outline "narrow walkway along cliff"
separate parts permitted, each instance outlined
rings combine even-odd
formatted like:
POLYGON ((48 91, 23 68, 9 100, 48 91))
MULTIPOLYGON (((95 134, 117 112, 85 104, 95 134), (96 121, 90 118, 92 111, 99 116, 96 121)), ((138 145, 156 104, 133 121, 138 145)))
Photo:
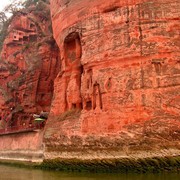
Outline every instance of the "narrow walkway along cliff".
MULTIPOLYGON (((42 166, 60 169, 72 168, 87 169, 103 169, 117 170, 128 165, 132 167, 133 161, 144 166, 143 159, 149 161, 152 167, 175 167, 179 170, 180 158, 180 45, 180 0, 110 0, 52 0, 50 1, 39 1, 29 6, 28 10, 17 13, 12 19, 8 28, 8 34, 5 39, 1 53, 1 61, 0 76, 1 80, 0 91, 0 112, 2 129, 16 126, 24 128, 35 125, 33 114, 39 114, 44 111, 49 113, 48 119, 43 123, 44 129, 20 133, 13 135, 6 135, 0 136, 1 142, 19 136, 18 140, 14 139, 13 144, 21 142, 22 138, 27 139, 14 150, 29 151, 35 153, 40 151, 38 162, 43 161, 42 166), (31 147, 32 140, 36 145, 31 147), (53 36, 51 36, 51 20, 53 36), (51 19, 48 15, 50 8, 51 19)), ((1 157, 8 151, 14 152, 10 145, 4 146, 0 143, 1 157)))

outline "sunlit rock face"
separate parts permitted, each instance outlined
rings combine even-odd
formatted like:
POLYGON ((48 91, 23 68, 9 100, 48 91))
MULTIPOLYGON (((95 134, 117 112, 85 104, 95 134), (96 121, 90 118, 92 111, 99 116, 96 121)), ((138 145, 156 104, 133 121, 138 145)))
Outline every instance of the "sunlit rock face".
POLYGON ((60 70, 60 62, 59 58, 60 54, 56 44, 52 37, 50 16, 49 13, 49 5, 43 2, 35 7, 31 6, 30 9, 23 10, 22 12, 17 12, 13 17, 9 25, 1 53, 0 68, 0 104, 1 108, 0 112, 1 124, 1 128, 17 126, 28 126, 33 122, 33 113, 39 113, 42 111, 50 111, 51 102, 53 95, 53 87, 54 79, 60 70))
MULTIPOLYGON (((108 150, 108 153, 114 155, 109 151, 122 152, 126 153, 132 150, 148 150, 168 148, 179 148, 180 110, 180 65, 179 20, 179 16, 180 2, 176 0, 156 0, 151 1, 147 0, 113 0, 109 1, 105 0, 51 0, 51 12, 54 37, 59 47, 61 54, 61 63, 62 69, 55 81, 54 99, 52 104, 51 113, 51 117, 48 122, 45 137, 47 152, 59 151, 58 157, 65 157, 63 153, 74 152, 81 149, 100 151, 102 155, 104 150, 108 150), (71 109, 81 109, 80 113, 71 109)), ((70 157, 79 156, 78 153, 71 153, 70 157)))

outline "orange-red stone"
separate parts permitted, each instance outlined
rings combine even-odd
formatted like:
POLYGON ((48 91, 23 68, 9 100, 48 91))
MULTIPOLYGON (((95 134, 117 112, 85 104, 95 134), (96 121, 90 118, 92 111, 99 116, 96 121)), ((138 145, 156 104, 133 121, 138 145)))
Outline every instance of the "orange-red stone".
POLYGON ((54 99, 52 103, 51 114, 46 129, 45 141, 47 147, 56 147, 64 151, 74 148, 86 148, 84 147, 105 149, 112 148, 120 149, 125 146, 130 147, 137 146, 140 150, 142 146, 151 149, 157 147, 164 148, 165 146, 174 148, 179 145, 180 113, 180 65, 179 57, 180 43, 179 45, 180 35, 179 12, 180 2, 176 0, 156 0, 151 1, 147 0, 113 0, 109 1, 105 0, 77 0, 66 1, 64 0, 51 0, 51 12, 54 37, 59 47, 61 54, 61 71, 55 81, 54 92, 54 99), (73 108, 80 108, 81 112, 79 117, 73 117, 64 118, 64 121, 57 121, 62 113, 66 113, 73 108))
MULTIPOLYGON (((33 113, 39 113, 42 111, 50 111, 51 102, 53 95, 53 89, 54 79, 59 71, 60 70, 59 49, 51 36, 51 32, 49 28, 51 24, 50 19, 50 15, 46 14, 46 9, 42 12, 38 13, 38 10, 34 7, 30 7, 32 8, 22 12, 18 12, 14 15, 8 28, 8 32, 2 48, 0 66, 1 64, 0 75, 1 84, 0 87, 0 110, 1 128, 16 126, 29 126, 33 122, 33 113)), ((49 6, 47 3, 46 7, 49 11, 49 6)))

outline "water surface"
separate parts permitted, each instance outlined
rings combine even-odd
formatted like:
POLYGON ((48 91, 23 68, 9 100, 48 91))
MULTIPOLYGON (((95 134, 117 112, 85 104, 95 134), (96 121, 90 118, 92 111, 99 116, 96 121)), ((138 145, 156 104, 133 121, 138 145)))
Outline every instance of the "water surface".
POLYGON ((163 173, 159 173, 151 174, 153 173, 141 174, 134 174, 128 173, 128 174, 108 173, 81 173, 63 172, 51 171, 32 169, 22 168, 0 165, 0 180, 180 180, 180 174, 178 173, 173 173, 167 172, 163 173))

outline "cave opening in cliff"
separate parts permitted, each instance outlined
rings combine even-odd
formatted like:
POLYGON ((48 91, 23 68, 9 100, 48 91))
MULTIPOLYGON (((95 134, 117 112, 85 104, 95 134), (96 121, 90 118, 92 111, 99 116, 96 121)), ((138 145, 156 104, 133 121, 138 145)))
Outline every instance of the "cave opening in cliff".
POLYGON ((69 34, 65 39, 64 43, 65 55, 66 64, 72 63, 72 62, 80 60, 78 61, 80 61, 82 53, 82 48, 79 34, 76 32, 69 34))
POLYGON ((30 35, 29 38, 30 41, 33 42, 37 40, 37 36, 35 35, 30 35))
POLYGON ((72 103, 72 109, 76 109, 76 104, 72 103))
POLYGON ((92 109, 92 101, 90 100, 86 102, 86 110, 88 110, 88 111, 92 109))
POLYGON ((28 42, 29 38, 26 36, 24 36, 23 39, 24 42, 28 42))

